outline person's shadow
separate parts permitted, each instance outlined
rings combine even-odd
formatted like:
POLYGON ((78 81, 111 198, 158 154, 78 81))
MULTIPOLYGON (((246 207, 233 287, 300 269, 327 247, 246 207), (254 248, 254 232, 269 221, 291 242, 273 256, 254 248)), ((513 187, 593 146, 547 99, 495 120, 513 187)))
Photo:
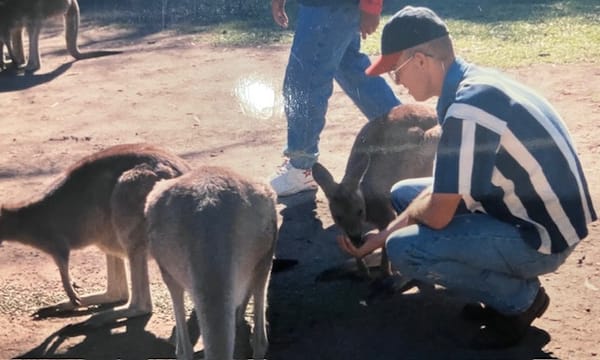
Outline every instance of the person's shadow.
POLYGON ((466 322, 458 316, 464 302, 441 287, 421 292, 415 291, 369 300, 370 289, 369 282, 350 277, 341 277, 328 281, 319 281, 320 275, 332 268, 352 261, 338 249, 335 237, 340 231, 334 224, 325 229, 318 215, 316 192, 305 192, 293 196, 279 199, 281 222, 275 262, 268 293, 269 350, 267 358, 272 360, 317 359, 423 359, 427 358, 444 359, 528 359, 535 358, 552 359, 551 355, 541 350, 550 340, 548 333, 540 329, 533 327, 519 346, 507 349, 491 351, 479 351, 469 348, 469 341, 478 329, 478 325, 466 322))
POLYGON ((279 211, 282 219, 279 229, 277 248, 276 247, 273 273, 276 273, 286 270, 301 262, 305 262, 306 251, 303 251, 315 241, 317 241, 322 237, 323 225, 316 212, 316 191, 307 191, 291 196, 278 198, 278 204, 285 206, 279 211))

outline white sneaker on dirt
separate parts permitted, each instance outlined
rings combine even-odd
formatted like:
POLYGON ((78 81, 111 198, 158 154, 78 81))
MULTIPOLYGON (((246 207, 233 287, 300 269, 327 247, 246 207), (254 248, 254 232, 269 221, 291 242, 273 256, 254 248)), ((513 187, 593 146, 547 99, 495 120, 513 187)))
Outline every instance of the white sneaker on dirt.
POLYGON ((305 191, 317 189, 317 185, 313 178, 311 169, 301 169, 295 168, 287 159, 286 162, 279 168, 277 172, 270 180, 270 184, 278 196, 282 197, 299 193, 305 191))

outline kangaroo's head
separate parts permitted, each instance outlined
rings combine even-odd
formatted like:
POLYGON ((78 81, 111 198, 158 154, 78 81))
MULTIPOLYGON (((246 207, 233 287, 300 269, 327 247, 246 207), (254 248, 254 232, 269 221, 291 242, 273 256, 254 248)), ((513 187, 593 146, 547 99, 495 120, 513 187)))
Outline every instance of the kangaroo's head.
POLYGON ((325 194, 328 200, 330 210, 333 220, 345 233, 356 247, 363 244, 363 236, 366 213, 365 199, 360 188, 360 181, 368 166, 368 157, 365 160, 352 169, 347 169, 346 174, 340 183, 336 183, 331 174, 324 166, 319 163, 315 164, 312 169, 314 178, 325 194))

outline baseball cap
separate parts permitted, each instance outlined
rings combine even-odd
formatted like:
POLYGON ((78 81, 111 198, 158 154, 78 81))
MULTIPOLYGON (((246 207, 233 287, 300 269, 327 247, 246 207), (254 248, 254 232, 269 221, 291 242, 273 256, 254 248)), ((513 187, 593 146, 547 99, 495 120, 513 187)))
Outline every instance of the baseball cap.
POLYGON ((365 73, 370 76, 375 76, 393 70, 399 59, 401 51, 415 46, 444 36, 448 34, 448 30, 445 24, 431 9, 424 7, 418 7, 406 6, 396 13, 385 25, 382 32, 381 43, 381 55, 366 69, 365 73))

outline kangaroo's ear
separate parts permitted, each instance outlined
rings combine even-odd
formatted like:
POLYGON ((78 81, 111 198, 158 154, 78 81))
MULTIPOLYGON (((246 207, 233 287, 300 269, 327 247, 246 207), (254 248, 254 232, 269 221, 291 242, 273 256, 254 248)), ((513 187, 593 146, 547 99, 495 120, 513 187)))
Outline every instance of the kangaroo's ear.
POLYGON ((352 188, 358 188, 359 184, 366 172, 369 166, 370 162, 370 157, 368 153, 364 152, 357 152, 352 155, 348 162, 344 178, 342 179, 342 183, 349 185, 352 188))
POLYGON ((324 166, 317 162, 313 165, 312 170, 313 177, 317 183, 321 188, 327 197, 328 196, 334 193, 338 185, 334 180, 331 174, 324 166))

